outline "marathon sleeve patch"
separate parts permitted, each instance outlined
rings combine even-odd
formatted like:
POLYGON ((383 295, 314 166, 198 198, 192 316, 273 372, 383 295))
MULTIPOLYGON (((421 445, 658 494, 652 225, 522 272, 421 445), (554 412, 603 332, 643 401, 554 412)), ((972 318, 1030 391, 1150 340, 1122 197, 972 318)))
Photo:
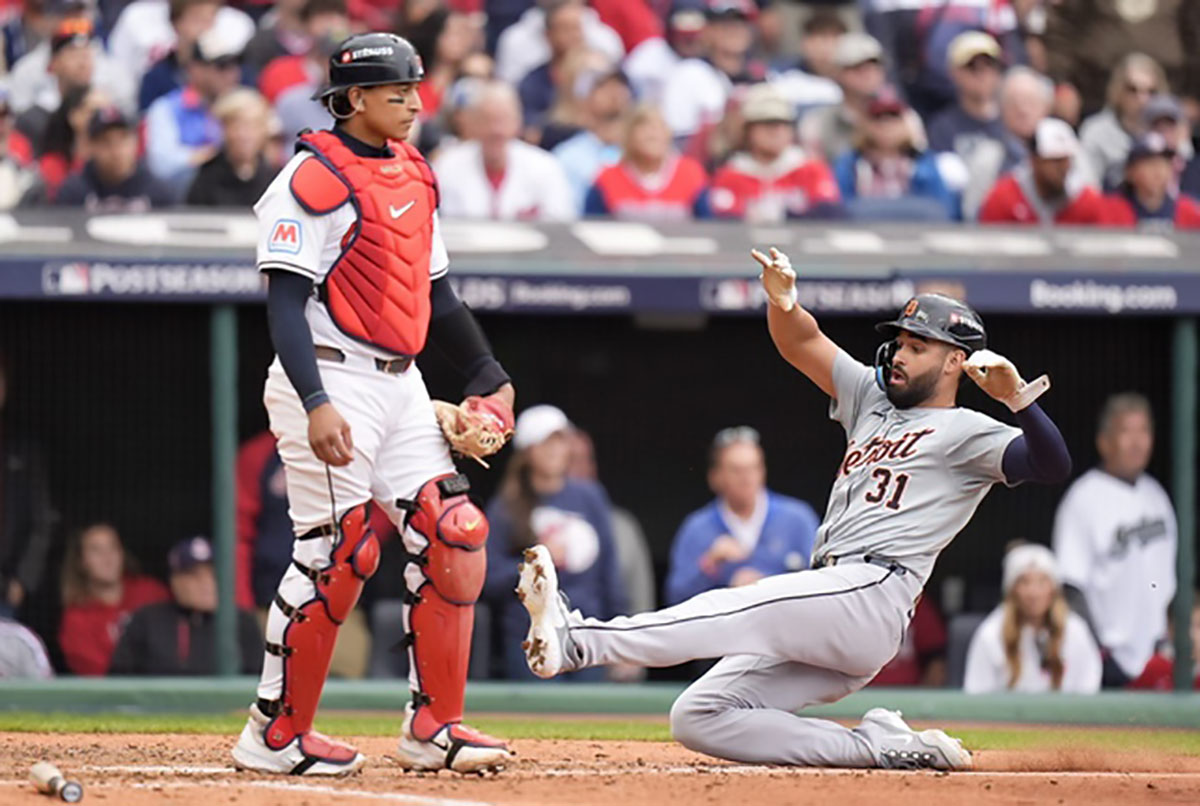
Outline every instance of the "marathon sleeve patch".
POLYGON ((303 232, 300 222, 294 219, 286 218, 279 218, 273 223, 266 250, 272 253, 279 253, 297 255, 301 252, 303 237, 303 232))

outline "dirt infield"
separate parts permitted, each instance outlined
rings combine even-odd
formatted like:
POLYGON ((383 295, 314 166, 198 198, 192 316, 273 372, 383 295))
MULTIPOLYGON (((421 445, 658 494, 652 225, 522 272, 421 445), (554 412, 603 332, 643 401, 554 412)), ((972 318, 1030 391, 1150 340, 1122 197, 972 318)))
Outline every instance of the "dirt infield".
POLYGON ((1200 757, 1061 750, 1042 752, 983 751, 977 754, 977 772, 953 774, 781 769, 718 763, 668 742, 526 741, 517 743, 520 759, 507 771, 491 777, 463 777, 448 773, 412 775, 391 766, 392 739, 362 738, 356 744, 372 758, 361 774, 343 780, 282 778, 238 773, 229 768, 228 748, 233 737, 160 734, 64 734, 0 733, 0 804, 42 804, 51 802, 35 794, 25 777, 32 762, 49 759, 85 786, 85 802, 125 806, 169 804, 236 804, 240 806, 324 806, 377 803, 416 806, 583 806, 633 806, 637 804, 835 804, 920 803, 926 806, 1013 804, 1200 804, 1200 757))

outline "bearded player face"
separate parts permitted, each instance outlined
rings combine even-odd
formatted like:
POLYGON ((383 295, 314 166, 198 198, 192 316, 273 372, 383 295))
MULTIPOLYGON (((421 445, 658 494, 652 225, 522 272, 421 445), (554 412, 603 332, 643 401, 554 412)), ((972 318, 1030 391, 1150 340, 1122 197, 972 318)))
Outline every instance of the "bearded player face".
POLYGON ((957 365, 961 363, 953 358, 953 354, 963 352, 951 345, 901 331, 897 337, 897 348, 892 361, 892 368, 887 385, 887 397, 896 408, 905 409, 921 405, 933 397, 940 383, 957 383, 957 365))

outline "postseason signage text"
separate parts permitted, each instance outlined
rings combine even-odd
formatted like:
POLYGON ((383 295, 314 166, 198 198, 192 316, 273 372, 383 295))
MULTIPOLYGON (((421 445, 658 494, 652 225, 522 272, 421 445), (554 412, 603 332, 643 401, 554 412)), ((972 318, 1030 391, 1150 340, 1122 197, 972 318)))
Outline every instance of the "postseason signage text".
MULTIPOLYGON (((613 313, 742 315, 760 313, 766 303, 747 249, 775 245, 789 252, 800 276, 799 300, 806 308, 825 313, 876 313, 894 310, 915 293, 938 290, 963 298, 981 311, 1062 314, 1171 315, 1200 313, 1200 237, 1180 234, 1071 230, 1015 230, 968 227, 807 225, 761 227, 732 223, 658 225, 593 221, 564 225, 445 220, 441 226, 452 258, 451 280, 460 296, 476 311, 562 314, 613 313)), ((31 211, 0 216, 0 299, 217 303, 262 301, 266 282, 253 265, 258 224, 243 211, 85 216, 79 213, 31 211)))

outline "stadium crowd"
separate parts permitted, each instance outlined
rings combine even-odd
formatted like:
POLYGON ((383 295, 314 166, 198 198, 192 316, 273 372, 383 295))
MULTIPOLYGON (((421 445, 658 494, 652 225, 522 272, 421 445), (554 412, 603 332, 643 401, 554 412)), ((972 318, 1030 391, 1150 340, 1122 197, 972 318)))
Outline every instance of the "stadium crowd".
POLYGON ((412 137, 438 171, 443 216, 560 221, 588 215, 663 221, 714 217, 774 222, 790 219, 929 220, 1192 228, 1200 226, 1200 166, 1194 158, 1193 129, 1200 120, 1200 5, 1182 0, 1135 4, 1088 0, 651 0, 152 0, 5 0, 0 11, 0 207, 52 204, 108 210, 188 205, 250 206, 291 151, 297 131, 331 125, 332 117, 309 97, 324 81, 327 60, 340 39, 361 29, 393 30, 413 41, 426 66, 421 120, 412 137))
MULTIPOLYGON (((140 210, 179 204, 249 208, 290 153, 299 130, 332 125, 328 112, 311 99, 337 42, 358 29, 395 30, 415 43, 427 70, 416 142, 435 167, 444 217, 567 221, 584 215, 660 221, 710 217, 772 222, 803 218, 1170 227, 1200 227, 1200 167, 1192 137, 1200 118, 1200 3, 1177 0, 1138 5, 1085 0, 746 1, 742 0, 276 0, 26 0, 6 7, 0 44, 0 208, 52 204, 99 210, 140 210)), ((1096 433, 1101 465, 1078 478, 1061 502, 1053 533, 1012 547, 998 570, 1000 601, 990 613, 942 612, 935 596, 922 598, 898 657, 879 674, 881 685, 953 685, 977 692, 1170 687, 1167 606, 1173 595, 1176 534, 1170 501, 1146 471, 1154 442, 1150 405, 1134 394, 1107 402, 1096 433)), ((0 676, 52 674, 43 643, 57 644, 62 672, 86 675, 205 673, 213 669, 215 589, 211 548, 203 538, 184 538, 168 554, 168 585, 138 573, 113 524, 78 524, 58 569, 50 552, 54 516, 44 464, 35 443, 5 432, 0 442, 0 676), (39 637, 15 620, 35 587, 58 584, 63 611, 58 629, 39 637)), ((659 599, 648 546, 635 517, 608 500, 587 435, 552 405, 523 411, 499 492, 490 503, 489 576, 477 626, 475 676, 527 677, 519 645, 524 616, 511 596, 516 555, 534 542, 548 545, 571 600, 591 617, 647 610, 659 599)), ((682 520, 661 592, 665 602, 806 567, 819 517, 809 504, 770 491, 757 432, 737 426, 718 433, 708 456, 712 502, 682 520)), ((237 583, 241 668, 250 674, 261 657, 259 625, 290 556, 292 532, 274 439, 264 433, 244 444, 239 460, 237 583)), ((333 671, 347 677, 402 674, 388 638, 401 591, 382 572, 341 634, 333 671)), ((636 681, 644 670, 609 668, 578 675, 636 681)), ((1200 647, 1200 609, 1193 617, 1193 645, 1200 647)))

